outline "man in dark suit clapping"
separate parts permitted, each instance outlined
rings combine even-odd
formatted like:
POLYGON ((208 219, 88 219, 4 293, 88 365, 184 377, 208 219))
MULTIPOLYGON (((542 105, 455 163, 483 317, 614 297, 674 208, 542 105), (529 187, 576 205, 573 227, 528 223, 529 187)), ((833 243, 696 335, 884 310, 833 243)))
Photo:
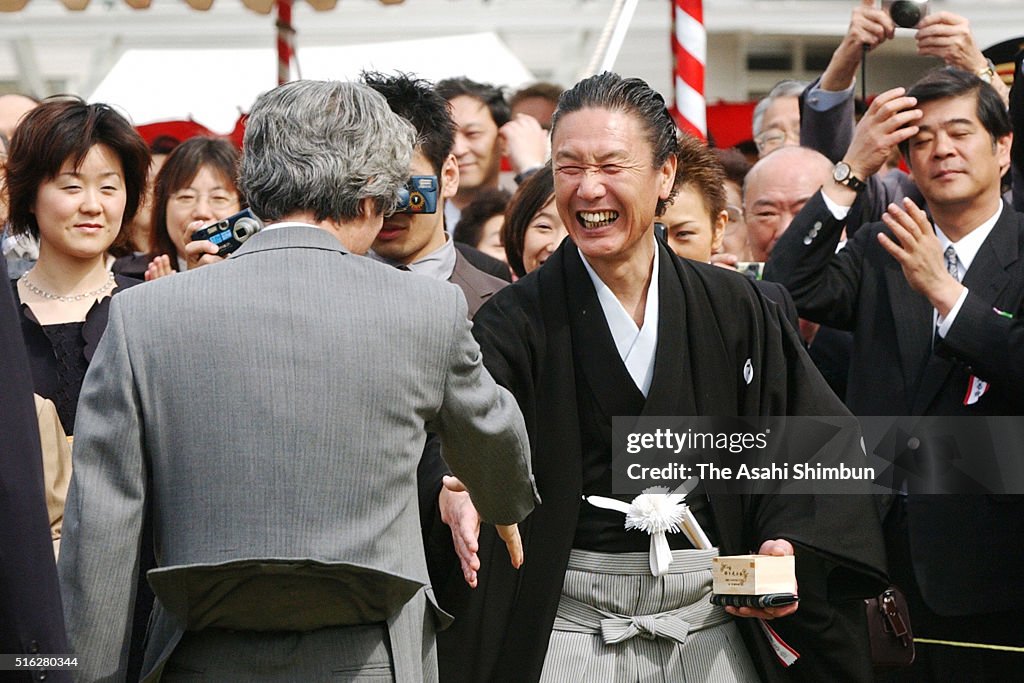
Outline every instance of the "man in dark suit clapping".
MULTIPOLYGON (((1021 415, 1024 407, 1024 217, 1002 202, 1000 180, 1010 163, 1011 127, 1005 106, 994 88, 969 72, 945 69, 928 73, 904 95, 901 88, 878 96, 860 125, 850 149, 870 147, 880 156, 899 143, 914 181, 927 202, 928 214, 908 199, 890 206, 882 222, 862 227, 840 252, 835 252, 846 211, 863 187, 864 171, 850 164, 807 203, 773 250, 766 275, 788 286, 802 316, 855 333, 847 405, 857 415, 956 416, 1021 415)), ((945 642, 921 647, 913 672, 924 680, 1001 680, 1024 665, 1024 654, 985 646, 1024 646, 1024 623, 1018 618, 1024 599, 1018 587, 1024 578, 1024 504, 1017 498, 996 500, 989 497, 920 495, 895 481, 901 492, 885 519, 892 578, 908 591, 916 636, 945 642)))

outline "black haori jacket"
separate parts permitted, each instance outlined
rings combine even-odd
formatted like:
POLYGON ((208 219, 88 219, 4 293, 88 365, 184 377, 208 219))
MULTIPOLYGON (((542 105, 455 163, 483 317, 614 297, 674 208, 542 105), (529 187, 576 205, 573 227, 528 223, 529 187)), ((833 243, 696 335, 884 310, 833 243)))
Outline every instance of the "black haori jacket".
MULTIPOLYGON (((567 239, 542 268, 496 294, 475 316, 473 330, 490 373, 517 397, 530 433, 534 471, 542 502, 521 526, 526 562, 518 572, 511 567, 504 545, 486 524, 481 533, 479 587, 469 590, 455 565, 448 581, 437 586, 442 606, 456 614, 456 624, 438 636, 441 681, 537 681, 540 675, 575 532, 582 487, 582 463, 576 383, 577 372, 583 372, 608 420, 621 413, 621 382, 629 379, 617 354, 594 289, 575 246, 567 239)), ((748 279, 722 269, 677 259, 660 241, 660 313, 654 378, 641 415, 781 416, 786 415, 849 415, 811 363, 797 335, 782 319, 778 307, 763 299, 748 279), (742 369, 753 358, 754 378, 746 384, 742 369)), ((738 619, 746 643, 765 681, 872 680, 862 599, 884 589, 884 550, 876 513, 868 496, 769 496, 711 495, 716 540, 723 555, 755 552, 764 539, 787 538, 795 545, 801 604, 795 615, 771 623, 802 658, 787 670, 779 664, 754 619, 738 619)))

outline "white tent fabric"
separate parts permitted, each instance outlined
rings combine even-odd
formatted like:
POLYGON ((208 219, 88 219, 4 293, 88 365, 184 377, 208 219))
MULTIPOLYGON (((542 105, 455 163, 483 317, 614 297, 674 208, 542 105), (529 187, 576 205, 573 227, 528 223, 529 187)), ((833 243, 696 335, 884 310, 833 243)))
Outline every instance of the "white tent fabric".
MULTIPOLYGON (((119 107, 137 124, 174 119, 192 119, 217 132, 226 133, 232 129, 240 113, 248 110, 259 93, 275 87, 277 55, 274 49, 191 49, 127 50, 88 98, 92 102, 103 102, 119 107)), ((318 79, 354 80, 363 68, 387 72, 398 70, 410 72, 433 81, 447 77, 464 75, 477 80, 515 87, 533 80, 533 75, 493 32, 475 34, 338 47, 312 47, 300 49, 297 61, 303 78, 318 79)))

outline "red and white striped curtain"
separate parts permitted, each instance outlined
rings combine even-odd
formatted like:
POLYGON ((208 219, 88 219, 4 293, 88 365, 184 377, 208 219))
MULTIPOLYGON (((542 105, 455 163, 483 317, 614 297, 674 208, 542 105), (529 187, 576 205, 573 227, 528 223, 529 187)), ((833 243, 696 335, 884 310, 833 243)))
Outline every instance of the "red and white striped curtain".
POLYGON ((705 93, 706 32, 703 23, 702 0, 672 0, 672 34, 673 74, 675 101, 672 112, 680 128, 702 139, 706 139, 707 127, 705 93))

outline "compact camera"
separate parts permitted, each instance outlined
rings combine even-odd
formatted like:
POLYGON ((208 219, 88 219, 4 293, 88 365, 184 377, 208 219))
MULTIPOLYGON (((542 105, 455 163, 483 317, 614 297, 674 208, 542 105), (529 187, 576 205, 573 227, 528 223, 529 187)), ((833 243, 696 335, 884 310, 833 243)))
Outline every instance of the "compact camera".
POLYGON ((239 247, 250 237, 260 231, 263 227, 263 223, 248 208, 217 222, 204 226, 192 233, 192 241, 209 240, 219 247, 217 255, 226 256, 234 251, 239 247))
POLYGON ((882 10, 888 12, 896 25, 905 28, 915 28, 924 17, 928 15, 929 11, 930 0, 882 0, 882 10))
POLYGON ((425 213, 429 214, 436 213, 437 207, 438 179, 433 175, 413 175, 404 187, 399 190, 399 202, 394 213, 401 213, 412 214, 425 213))

